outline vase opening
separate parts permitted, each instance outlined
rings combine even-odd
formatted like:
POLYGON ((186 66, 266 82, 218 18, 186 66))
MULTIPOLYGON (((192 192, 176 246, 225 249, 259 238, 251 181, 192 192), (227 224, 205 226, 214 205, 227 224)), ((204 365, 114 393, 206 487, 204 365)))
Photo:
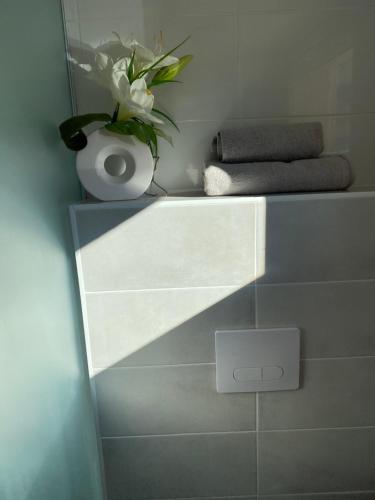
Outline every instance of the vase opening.
POLYGON ((116 154, 111 154, 105 159, 104 163, 104 167, 106 171, 110 176, 114 177, 118 177, 122 176, 125 172, 127 167, 126 162, 124 157, 116 154))

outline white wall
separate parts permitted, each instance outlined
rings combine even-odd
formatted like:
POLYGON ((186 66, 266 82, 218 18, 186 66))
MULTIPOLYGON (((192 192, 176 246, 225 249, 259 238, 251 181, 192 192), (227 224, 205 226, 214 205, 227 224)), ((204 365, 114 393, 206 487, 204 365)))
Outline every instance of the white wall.
MULTIPOLYGON (((189 34, 192 38, 180 52, 194 54, 195 60, 182 76, 183 84, 155 90, 159 101, 177 119, 182 134, 174 134, 174 149, 163 143, 158 174, 158 181, 170 190, 200 188, 203 163, 209 154, 211 140, 218 128, 249 122, 322 120, 325 132, 326 151, 346 153, 351 160, 356 176, 356 187, 375 186, 375 149, 373 145, 375 124, 375 0, 65 0, 67 30, 71 44, 100 44, 115 30, 126 38, 132 34, 141 42, 153 45, 153 35, 163 30, 166 49, 172 47, 189 34)), ((78 113, 112 109, 110 98, 90 83, 75 75, 73 84, 78 113)))

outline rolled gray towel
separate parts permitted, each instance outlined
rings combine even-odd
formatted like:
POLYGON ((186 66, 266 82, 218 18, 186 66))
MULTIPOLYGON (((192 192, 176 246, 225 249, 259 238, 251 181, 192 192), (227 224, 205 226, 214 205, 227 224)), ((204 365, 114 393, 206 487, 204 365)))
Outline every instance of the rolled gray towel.
POLYGON ((227 163, 237 163, 255 161, 290 161, 308 158, 316 158, 323 152, 323 135, 321 122, 306 123, 281 125, 259 125, 240 128, 223 130, 218 133, 214 143, 216 150, 218 160, 227 163))
POLYGON ((302 192, 343 190, 350 186, 353 181, 353 176, 349 162, 344 157, 334 155, 313 159, 299 160, 288 163, 278 162, 262 162, 231 164, 212 162, 204 169, 204 188, 207 196, 214 196, 248 194, 252 195, 287 192, 302 192))

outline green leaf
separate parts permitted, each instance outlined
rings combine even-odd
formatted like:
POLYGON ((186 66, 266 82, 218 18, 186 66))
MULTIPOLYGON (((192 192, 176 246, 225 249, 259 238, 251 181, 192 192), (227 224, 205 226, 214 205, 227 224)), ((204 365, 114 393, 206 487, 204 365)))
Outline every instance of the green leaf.
POLYGON ((111 115, 104 113, 94 113, 72 117, 62 123, 59 127, 61 137, 67 147, 72 150, 77 151, 82 150, 87 144, 87 139, 85 134, 82 130, 82 128, 94 122, 98 121, 109 122, 111 119, 111 115))
POLYGON ((123 135, 133 135, 139 139, 142 142, 146 144, 150 147, 153 156, 157 156, 158 147, 157 138, 156 134, 152 125, 147 124, 142 121, 138 119, 131 119, 133 120, 121 121, 107 124, 105 127, 109 131, 123 135))
POLYGON ((158 156, 158 139, 156 135, 155 128, 152 126, 154 125, 146 125, 147 129, 148 129, 149 139, 149 143, 151 150, 152 156, 158 156))
POLYGON ((127 75, 130 85, 133 81, 134 71, 134 66, 135 52, 136 52, 134 49, 129 65, 127 75))
POLYGON ((180 131, 177 125, 173 120, 172 118, 171 118, 165 113, 159 110, 160 109, 153 108, 152 111, 155 114, 159 115, 163 117, 176 128, 176 129, 179 133, 180 131))
POLYGON ((105 127, 108 130, 115 133, 123 135, 135 135, 134 132, 133 122, 131 121, 117 121, 117 122, 106 124, 105 127))
POLYGON ((135 77, 134 80, 140 78, 144 76, 151 71, 159 64, 180 47, 190 39, 190 36, 186 37, 183 41, 160 58, 148 68, 139 72, 135 77))
POLYGON ((148 129, 152 129, 152 127, 140 121, 135 121, 134 124, 134 135, 141 141, 147 144, 150 144, 151 139, 150 138, 150 130, 148 129))
POLYGON ((186 55, 181 57, 177 63, 170 65, 160 69, 154 76, 149 86, 149 87, 161 84, 161 83, 174 82, 177 75, 190 63, 193 58, 193 55, 186 55))
POLYGON ((155 130, 156 135, 164 139, 165 140, 173 147, 173 141, 171 136, 167 135, 164 131, 164 130, 154 127, 154 132, 155 130))
POLYGON ((148 88, 154 87, 160 85, 170 83, 183 83, 180 81, 174 80, 170 80, 158 81, 152 80, 152 81, 148 86, 148 88))
POLYGON ((151 150, 153 157, 156 157, 158 153, 158 146, 157 137, 153 126, 140 121, 137 121, 139 127, 139 131, 146 139, 145 143, 146 142, 149 146, 151 150))

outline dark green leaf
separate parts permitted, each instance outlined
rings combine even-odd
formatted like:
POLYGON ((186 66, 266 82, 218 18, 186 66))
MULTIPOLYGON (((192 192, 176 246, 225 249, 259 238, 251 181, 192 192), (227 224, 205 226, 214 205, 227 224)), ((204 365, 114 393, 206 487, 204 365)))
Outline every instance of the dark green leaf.
POLYGON ((86 136, 82 130, 82 128, 94 122, 98 121, 102 121, 107 122, 111 120, 110 114, 102 113, 97 114, 93 113, 94 114, 89 114, 73 117, 63 122, 59 127, 61 137, 67 147, 72 150, 78 151, 84 148, 87 144, 87 140, 86 136))
POLYGON ((120 103, 118 102, 117 101, 113 115, 111 120, 112 122, 113 123, 117 121, 118 113, 119 113, 120 103))
POLYGON ((159 115, 163 117, 169 122, 176 128, 176 130, 180 132, 180 131, 177 125, 173 120, 172 118, 171 118, 165 113, 159 110, 160 109, 153 108, 152 112, 155 114, 159 115))
POLYGON ((142 142, 146 143, 144 144, 149 144, 150 142, 148 127, 146 124, 140 121, 134 121, 133 124, 134 135, 142 142))
POLYGON ((109 131, 123 135, 135 135, 134 132, 133 122, 129 120, 130 121, 119 121, 112 123, 106 124, 105 127, 109 131))

